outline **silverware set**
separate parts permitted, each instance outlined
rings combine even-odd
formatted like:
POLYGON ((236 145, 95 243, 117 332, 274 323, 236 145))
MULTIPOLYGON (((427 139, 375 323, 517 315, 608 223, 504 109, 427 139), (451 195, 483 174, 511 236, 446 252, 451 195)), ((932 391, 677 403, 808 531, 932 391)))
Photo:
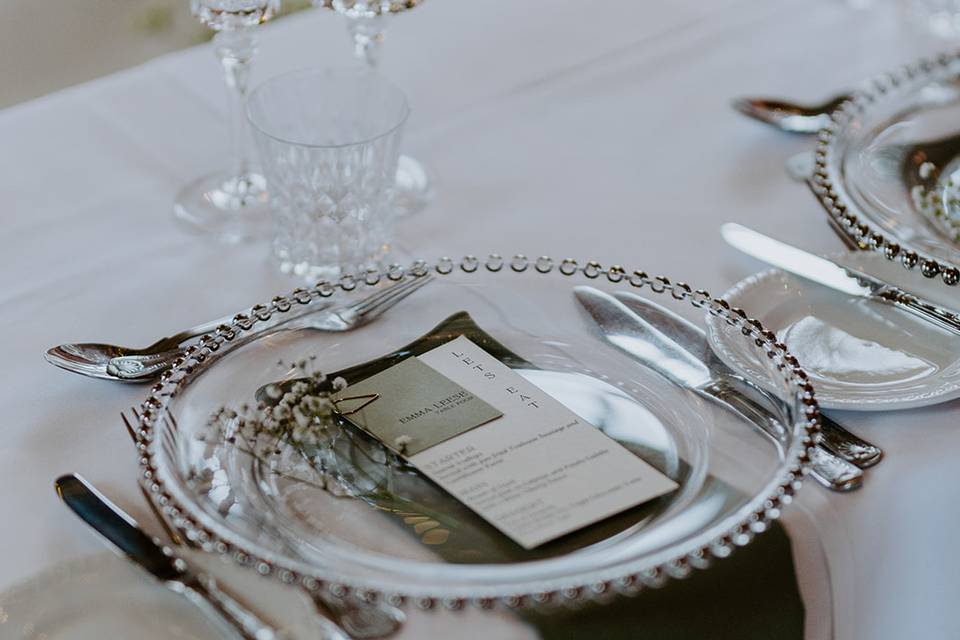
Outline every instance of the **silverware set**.
MULTIPOLYGON (((640 296, 627 292, 609 294, 594 288, 582 286, 574 290, 575 298, 591 317, 606 340, 667 380, 733 412, 766 432, 776 441, 778 431, 790 421, 784 417, 786 408, 776 396, 737 374, 718 359, 709 345, 703 330, 669 310, 640 296)), ((838 491, 847 491, 861 487, 863 469, 875 465, 882 457, 882 451, 877 447, 857 437, 826 416, 820 416, 824 437, 811 454, 811 472, 813 477, 827 488, 838 491)))

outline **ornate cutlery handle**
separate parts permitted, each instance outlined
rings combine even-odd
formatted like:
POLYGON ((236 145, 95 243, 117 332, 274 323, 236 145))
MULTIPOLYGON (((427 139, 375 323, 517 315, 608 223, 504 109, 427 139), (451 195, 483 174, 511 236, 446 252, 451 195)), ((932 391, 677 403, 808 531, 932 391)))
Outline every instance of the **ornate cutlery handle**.
POLYGON ((859 488, 862 484, 863 472, 859 467, 833 454, 824 448, 814 447, 810 449, 811 470, 814 478, 829 488, 838 491, 844 492, 859 488))
POLYGON ((955 313, 918 298, 895 287, 885 287, 874 293, 877 297, 899 308, 920 318, 937 325, 954 333, 960 333, 960 319, 955 313))
POLYGON ((215 580, 207 576, 187 574, 181 579, 168 582, 168 587, 184 596, 227 630, 243 640, 281 640, 282 636, 241 603, 220 589, 215 580))
MULTIPOLYGON (((755 398, 744 395, 747 389, 758 391, 753 385, 745 384, 738 378, 728 378, 713 385, 712 394, 742 416, 776 438, 783 428, 772 407, 765 406, 772 398, 765 391, 759 390, 761 401, 757 402, 755 398)), ((810 448, 810 471, 814 479, 827 488, 844 493, 862 486, 863 472, 860 468, 823 447, 818 445, 810 448)), ((783 404, 778 399, 775 406, 783 404)))
POLYGON ((854 434, 850 432, 821 412, 821 444, 832 452, 862 469, 870 467, 878 463, 883 458, 883 452, 879 447, 863 440, 854 434))
MULTIPOLYGON (((265 622, 255 613, 239 601, 221 589, 213 578, 204 574, 185 574, 181 580, 174 580, 167 583, 168 587, 184 596, 219 624, 223 629, 242 640, 292 640, 290 635, 274 628, 265 622)), ((351 640, 341 630, 324 618, 317 618, 316 622, 320 633, 317 637, 321 640, 351 640)))
MULTIPOLYGON (((854 435, 821 411, 821 444, 832 453, 862 469, 875 465, 882 459, 883 453, 880 448, 854 435)), ((771 411, 773 407, 778 407, 783 404, 779 399, 751 381, 740 376, 730 374, 723 379, 730 388, 732 393, 739 393, 747 397, 755 404, 761 405, 763 411, 771 411)))

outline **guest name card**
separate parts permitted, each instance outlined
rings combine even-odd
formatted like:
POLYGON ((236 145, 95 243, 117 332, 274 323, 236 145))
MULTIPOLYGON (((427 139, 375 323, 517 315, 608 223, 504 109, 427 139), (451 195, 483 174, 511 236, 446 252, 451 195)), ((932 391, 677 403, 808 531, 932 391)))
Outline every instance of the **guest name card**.
POLYGON ((347 418, 405 456, 415 467, 510 538, 527 550, 676 489, 675 483, 466 338, 462 336, 415 358, 411 358, 339 393, 341 399, 376 394, 376 399, 347 418))

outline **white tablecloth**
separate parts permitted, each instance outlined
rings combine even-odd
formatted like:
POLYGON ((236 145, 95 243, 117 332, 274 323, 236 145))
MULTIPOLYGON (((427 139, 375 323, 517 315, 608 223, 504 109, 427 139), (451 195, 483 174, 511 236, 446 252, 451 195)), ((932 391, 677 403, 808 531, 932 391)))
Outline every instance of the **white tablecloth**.
MULTIPOLYGON (((911 58, 893 11, 882 2, 872 11, 854 11, 838 0, 795 3, 784 0, 677 0, 659 3, 561 0, 434 2, 396 20, 385 49, 384 71, 408 91, 414 111, 404 148, 436 170, 437 202, 399 230, 400 245, 409 253, 430 257, 494 252, 594 259, 666 275, 718 293, 761 266, 721 244, 717 226, 735 220, 820 252, 840 248, 809 192, 785 178, 783 159, 810 146, 810 140, 782 135, 741 118, 728 107, 731 97, 759 92, 816 99, 911 58)), ((134 483, 135 459, 117 414, 141 398, 144 389, 84 379, 45 365, 41 354, 50 345, 79 339, 144 345, 157 336, 264 301, 294 285, 268 270, 263 246, 221 247, 185 233, 171 220, 171 197, 188 180, 223 163, 226 145, 224 88, 212 52, 201 47, 0 112, 0 216, 0 324, 4 329, 1 401, 6 408, 0 440, 0 588, 59 561, 101 549, 54 497, 51 480, 62 472, 79 471, 144 521, 149 520, 134 483)), ((856 494, 830 494, 810 482, 786 521, 796 537, 798 570, 811 621, 833 613, 836 638, 960 637, 958 562, 952 546, 960 526, 954 452, 960 451, 957 403, 888 414, 844 414, 841 421, 883 447, 888 456, 856 494), (818 582, 824 575, 805 560, 815 547, 827 553, 830 587, 818 582)), ((349 62, 349 45, 338 17, 308 11, 265 28, 255 74, 257 80, 297 67, 349 62)))

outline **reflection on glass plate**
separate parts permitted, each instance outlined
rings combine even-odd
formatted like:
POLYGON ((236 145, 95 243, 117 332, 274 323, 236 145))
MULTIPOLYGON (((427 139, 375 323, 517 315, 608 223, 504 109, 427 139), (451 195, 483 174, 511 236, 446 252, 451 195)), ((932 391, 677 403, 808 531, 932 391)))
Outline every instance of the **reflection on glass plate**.
MULTIPOLYGON (((771 270, 747 278, 730 289, 723 297, 732 305, 748 309, 784 342, 810 375, 821 405, 827 408, 862 410, 890 410, 930 405, 960 397, 960 343, 956 335, 883 303, 850 297, 777 270, 771 270)), ((839 262, 903 286, 923 284, 877 254, 861 252, 834 257, 839 262)), ((758 379, 756 357, 719 329, 719 322, 712 318, 708 322, 712 347, 727 364, 758 379)), ((913 286, 913 291, 942 303, 946 289, 934 282, 922 287, 913 286)))
MULTIPOLYGON (((422 606, 487 598, 513 604, 537 604, 555 597, 577 598, 615 589, 631 591, 704 566, 765 529, 798 487, 812 404, 804 401, 796 372, 783 365, 784 354, 751 325, 702 293, 639 273, 630 279, 621 270, 540 259, 535 266, 518 257, 507 268, 497 256, 482 264, 469 256, 456 266, 445 259, 432 266, 415 263, 413 270, 432 270, 436 277, 371 324, 343 334, 296 328, 248 341, 223 356, 205 347, 167 375, 144 406, 149 444, 147 488, 176 524, 209 549, 229 555, 267 575, 336 593, 383 594, 392 600, 418 599, 422 606), (530 551, 525 551, 365 434, 345 423, 302 446, 281 438, 269 448, 244 446, 225 429, 211 429, 211 414, 224 406, 238 409, 288 392, 312 369, 350 384, 463 334, 680 484, 679 490, 530 551), (780 420, 787 428, 772 435, 668 382, 609 344, 574 298, 573 287, 584 282, 607 288, 627 288, 653 297, 688 317, 699 318, 706 310, 730 319, 729 334, 767 359, 761 367, 770 387, 786 400, 780 420)), ((275 314, 293 304, 312 304, 331 295, 330 284, 274 301, 275 314)), ((338 301, 365 297, 382 275, 370 274, 362 281, 346 280, 336 293, 338 301)), ((255 324, 243 320, 206 341, 244 340, 255 324)))

